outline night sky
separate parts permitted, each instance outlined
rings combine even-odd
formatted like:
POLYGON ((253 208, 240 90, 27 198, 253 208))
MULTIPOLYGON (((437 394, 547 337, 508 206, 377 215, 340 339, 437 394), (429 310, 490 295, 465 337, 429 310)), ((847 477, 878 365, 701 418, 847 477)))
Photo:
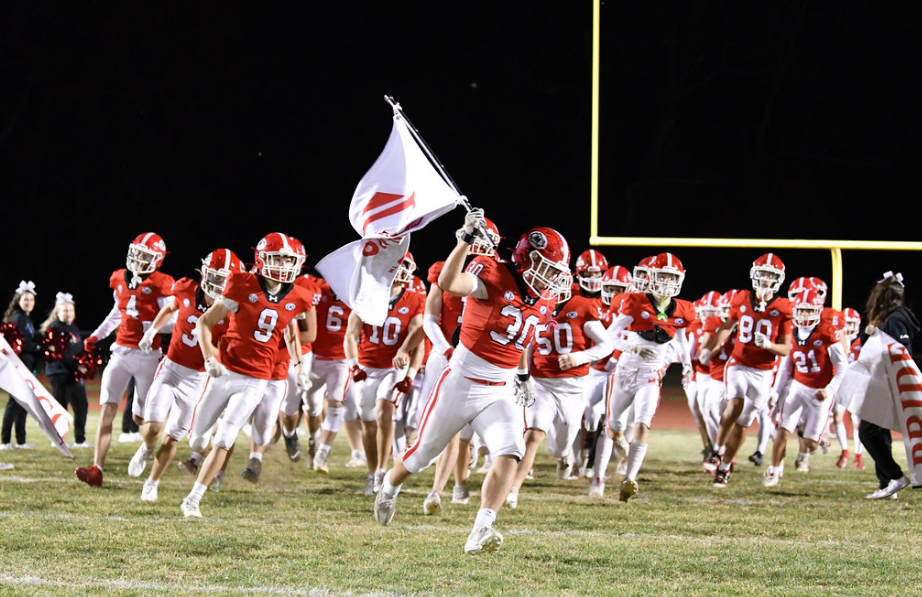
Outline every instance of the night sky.
MULTIPOLYGON (((5 305, 21 278, 35 280, 40 295, 35 320, 43 319, 59 289, 75 294, 80 327, 92 330, 112 305, 107 276, 124 265, 127 243, 140 232, 157 231, 170 250, 162 269, 177 278, 193 274, 208 251, 226 245, 251 262, 253 245, 267 232, 284 231, 304 241, 311 263, 357 237, 346 217, 352 191, 385 145, 392 115, 381 96, 393 94, 473 204, 484 207, 511 244, 528 227, 547 224, 564 232, 575 254, 588 247, 592 3, 584 2, 271 3, 5 3, 0 9, 0 196, 4 210, 0 294, 5 305)), ((922 194, 922 75, 919 68, 922 10, 917 3, 608 1, 602 12, 601 198, 603 235, 921 240, 917 205, 922 194)), ((761 250, 675 250, 688 272, 682 297, 695 299, 707 290, 749 286, 748 267, 761 250)), ((912 291, 922 281, 921 254, 846 251, 846 304, 859 307, 883 270, 902 270, 912 291)), ((460 209, 413 236, 412 250, 424 268, 447 255, 462 217, 460 209)), ((780 251, 791 279, 800 275, 831 276, 828 251, 780 251)), ((654 249, 602 248, 612 262, 631 266, 654 249)))

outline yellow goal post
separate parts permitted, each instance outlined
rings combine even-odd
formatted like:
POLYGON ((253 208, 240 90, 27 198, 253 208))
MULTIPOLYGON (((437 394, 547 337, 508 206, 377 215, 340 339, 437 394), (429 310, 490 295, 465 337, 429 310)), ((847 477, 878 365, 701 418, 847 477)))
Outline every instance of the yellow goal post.
POLYGON ((842 288, 843 284, 842 249, 898 251, 922 251, 922 242, 904 241, 840 240, 784 239, 706 238, 638 237, 612 237, 599 235, 599 201, 598 188, 599 166, 599 132, 600 92, 599 88, 600 52, 600 16, 601 0, 593 0, 592 85, 591 117, 590 220, 590 246, 653 246, 665 248, 682 247, 707 248, 761 248, 773 250, 782 249, 825 249, 832 253, 831 305, 835 309, 842 310, 842 288))

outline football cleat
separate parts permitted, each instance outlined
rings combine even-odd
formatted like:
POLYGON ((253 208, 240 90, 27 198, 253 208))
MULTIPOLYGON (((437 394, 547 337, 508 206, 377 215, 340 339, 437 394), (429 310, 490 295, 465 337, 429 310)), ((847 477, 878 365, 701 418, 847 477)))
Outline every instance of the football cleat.
POLYGON ((615 474, 619 476, 624 476, 627 472, 627 458, 625 457, 620 459, 618 464, 616 467, 615 474))
POLYGON ((748 457, 748 460, 756 466, 762 466, 764 461, 763 455, 760 451, 756 451, 748 457))
POLYGON ((855 470, 864 470, 865 466, 863 460, 863 454, 855 454, 854 460, 855 470))
POLYGON ((516 509, 518 504, 518 488, 512 487, 506 497, 506 503, 508 507, 512 509, 516 509))
POLYGON ((375 486, 375 474, 371 473, 373 474, 368 474, 365 487, 362 493, 366 496, 372 496, 376 495, 375 486))
POLYGON ((385 470, 380 470, 374 474, 374 492, 377 493, 381 489, 386 472, 385 470))
POLYGON ((438 493, 433 492, 426 496, 423 505, 423 515, 432 515, 437 516, 441 514, 442 510, 440 497, 438 493))
POLYGON ((730 470, 725 470, 718 467, 714 475, 713 486, 718 488, 722 488, 727 487, 730 475, 730 470))
POLYGON ((296 432, 290 437, 283 435, 286 451, 290 461, 295 462, 299 461, 301 457, 301 450, 300 441, 296 432))
POLYGON ((455 485, 453 489, 452 503, 461 504, 468 504, 470 500, 470 494, 467 485, 455 485))
POLYGON ((464 549, 467 554, 474 555, 492 552, 499 550, 503 543, 503 536, 490 526, 482 526, 472 531, 467 540, 464 549))
POLYGON ((779 485, 780 479, 780 475, 776 472, 772 472, 771 469, 767 469, 763 475, 763 479, 762 484, 766 487, 773 487, 779 485))
POLYGON ((148 451, 143 443, 142 444, 131 459, 128 466, 128 474, 130 477, 137 478, 142 474, 146 467, 148 461, 153 456, 153 450, 148 451))
POLYGON ((142 492, 140 497, 141 501, 149 502, 153 502, 157 501, 158 497, 158 489, 157 485, 152 484, 147 480, 142 487, 142 492))
POLYGON ((639 490, 639 486, 635 480, 624 479, 621 484, 619 492, 619 501, 626 502, 637 494, 639 490))
POLYGON ((220 469, 216 474, 209 487, 209 489, 215 492, 219 492, 221 487, 223 483, 225 471, 220 469))
POLYGON ((806 459, 802 459, 799 457, 795 461, 795 470, 804 473, 808 473, 810 469, 809 468, 809 463, 806 459))
POLYGON ((822 451, 823 454, 827 454, 831 445, 831 443, 829 439, 825 437, 823 437, 820 441, 820 447, 822 451))
POLYGON ((360 458, 360 456, 353 454, 349 461, 344 466, 348 468, 353 468, 362 467, 366 466, 366 460, 363 454, 360 458))
POLYGON ((573 466, 567 458, 562 458, 557 461, 556 475, 558 479, 566 480, 570 478, 572 472, 573 466))
POLYGON ((98 466, 94 465, 87 468, 79 467, 74 471, 79 480, 93 487, 101 487, 103 483, 103 472, 98 466))
POLYGON ((594 467, 588 463, 580 468, 579 473, 580 477, 585 478, 592 479, 594 476, 594 467))
POLYGON ((595 498, 599 499, 604 497, 605 485, 604 479, 597 477, 592 480, 592 481, 589 487, 588 496, 590 498, 595 498))
POLYGON ((714 474, 720 464, 721 458, 718 452, 712 450, 710 454, 704 461, 702 467, 704 472, 710 474, 714 474))
POLYGON ((374 505, 374 513, 377 522, 382 525, 386 525, 390 523, 394 516, 396 508, 396 496, 392 497, 386 497, 382 489, 376 494, 374 505))
POLYGON ((313 459, 313 470, 318 473, 325 474, 329 474, 328 465, 328 452, 322 451, 318 451, 313 459))
POLYGON ((312 435, 309 439, 309 457, 312 462, 315 457, 318 451, 318 442, 312 435))
POLYGON ((202 518, 198 502, 193 501, 186 497, 181 504, 181 510, 185 518, 202 518))
POLYGON ((184 474, 189 475, 197 475, 199 466, 199 463, 191 458, 185 460, 177 462, 177 466, 184 474))
POLYGON ((260 477, 262 465, 262 461, 256 458, 250 458, 245 469, 241 473, 242 478, 253 483, 258 483, 260 477))
POLYGON ((836 467, 840 469, 844 469, 847 465, 848 459, 848 450, 843 450, 840 455, 836 463, 836 467))

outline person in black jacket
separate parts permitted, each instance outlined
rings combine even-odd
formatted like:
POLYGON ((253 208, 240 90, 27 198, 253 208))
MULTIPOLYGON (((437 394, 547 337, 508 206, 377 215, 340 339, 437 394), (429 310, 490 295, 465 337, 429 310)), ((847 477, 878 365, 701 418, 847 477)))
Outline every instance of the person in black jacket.
POLYGON ((48 318, 39 328, 43 335, 48 329, 54 329, 70 337, 67 348, 59 361, 48 361, 45 368, 48 379, 52 387, 52 393, 56 400, 66 409, 70 404, 74 414, 74 424, 75 442, 72 448, 89 448, 93 447, 87 443, 85 433, 88 405, 84 379, 77 379, 78 371, 86 372, 75 358, 83 352, 83 340, 79 330, 75 324, 75 303, 71 293, 57 292, 55 306, 48 318))
MULTIPOLYGON (((912 340, 922 327, 914 314, 905 305, 905 289, 901 275, 887 272, 870 293, 866 308, 868 325, 862 337, 862 345, 868 336, 879 330, 887 334, 905 346, 911 355, 912 351, 912 340)), ((859 423, 859 438, 875 462, 875 472, 879 481, 879 489, 866 496, 867 499, 896 498, 896 493, 909 485, 910 481, 893 458, 891 446, 892 442, 891 431, 864 420, 859 423)))
MULTIPOLYGON (((16 290, 3 318, 4 323, 12 322, 16 325, 22 338, 22 349, 19 355, 20 359, 27 368, 35 374, 40 357, 41 349, 34 325, 30 315, 35 305, 36 294, 34 282, 22 280, 16 290)), ((0 439, 0 449, 7 450, 15 448, 11 442, 13 428, 15 424, 17 445, 15 447, 21 449, 31 449, 35 447, 26 442, 26 422, 27 412, 14 397, 10 396, 7 403, 2 422, 2 433, 0 439)))

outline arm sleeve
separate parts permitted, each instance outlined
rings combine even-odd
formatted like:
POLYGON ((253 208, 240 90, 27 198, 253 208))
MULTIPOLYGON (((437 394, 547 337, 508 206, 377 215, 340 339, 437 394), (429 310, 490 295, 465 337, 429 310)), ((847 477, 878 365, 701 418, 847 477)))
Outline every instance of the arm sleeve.
POLYGON ((439 320, 435 315, 429 314, 425 314, 423 320, 423 328, 426 335, 432 343, 435 350, 443 354, 451 345, 445 337, 439 325, 439 320))
POLYGON ((633 317, 623 314, 619 314, 614 318, 607 331, 612 343, 613 349, 619 350, 625 352, 630 350, 631 344, 622 338, 621 334, 630 324, 633 320, 633 317))
POLYGON ((469 296, 479 299, 484 300, 488 298, 488 292, 485 283, 477 276, 469 272, 465 272, 465 274, 471 277, 473 284, 473 288, 469 296))
POLYGON ((830 345, 828 349, 828 353, 835 370, 834 377, 826 387, 827 395, 827 399, 833 397, 837 391, 840 384, 847 370, 848 365, 847 356, 843 350, 841 344, 837 342, 830 345))
POLYGON ((121 318, 121 314, 116 303, 103 321, 91 335, 98 339, 103 339, 109 336, 119 325, 121 318))
POLYGON ((786 356, 782 358, 773 388, 774 393, 781 397, 785 395, 788 387, 792 378, 791 373, 791 356, 786 356))
POLYGON ((237 302, 233 300, 223 296, 218 299, 230 312, 236 313, 239 306, 237 302))
POLYGON ((678 360, 673 362, 679 362, 683 364, 683 366, 691 366, 690 348, 685 328, 681 328, 676 331, 676 334, 672 342, 674 346, 678 360))
POLYGON ((612 353, 613 349, 613 343, 611 338, 606 332, 604 325, 601 321, 595 320, 586 322, 583 327, 584 334, 595 343, 592 347, 577 352, 571 353, 571 357, 575 359, 577 365, 581 365, 598 360, 612 353))

